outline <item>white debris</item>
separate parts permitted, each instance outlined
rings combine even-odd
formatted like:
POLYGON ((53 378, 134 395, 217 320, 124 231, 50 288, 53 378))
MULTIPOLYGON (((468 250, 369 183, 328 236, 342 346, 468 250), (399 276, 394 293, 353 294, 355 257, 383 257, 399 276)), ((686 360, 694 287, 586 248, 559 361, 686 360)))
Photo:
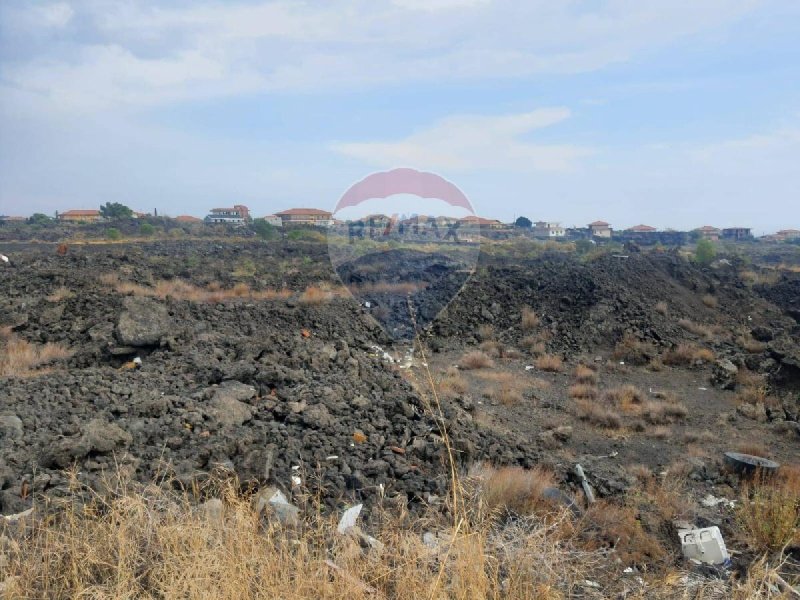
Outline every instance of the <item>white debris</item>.
POLYGON ((0 261, 4 262, 5 263, 9 263, 10 261, 8 257, 2 254, 0 254, 0 261))
POLYGON ((526 365, 525 368, 526 371, 529 371, 534 369, 535 367, 532 365, 526 365))
POLYGON ((268 502, 272 504, 277 503, 282 503, 287 504, 289 503, 286 497, 280 490, 276 490, 274 494, 269 498, 268 502))
POLYGON ((10 523, 16 522, 29 516, 33 513, 33 506, 25 511, 11 515, 6 515, 1 517, 7 522, 10 523))
POLYGON ((729 508, 735 508, 735 501, 722 497, 716 497, 711 494, 707 494, 701 501, 701 504, 705 507, 711 508, 719 505, 723 505, 729 508))
POLYGON ((707 564, 712 564, 717 565, 726 563, 730 558, 723 539, 718 527, 715 526, 707 528, 690 530, 680 533, 682 551, 685 558, 690 560, 695 559, 707 564))
POLYGON ((142 359, 138 356, 134 358, 132 362, 138 367, 141 367, 142 363, 142 359))
POLYGON ((338 455, 330 455, 326 457, 326 460, 330 461, 339 459, 338 455))
POLYGON ((364 304, 364 305, 366 308, 370 308, 371 307, 371 303, 368 301, 367 300, 364 304))
POLYGON ((704 387, 698 387, 698 390, 705 391, 707 391, 708 388, 704 387))
POLYGON ((358 504, 348 509, 344 512, 340 521, 337 527, 337 532, 340 534, 344 534, 355 525, 359 515, 363 507, 363 504, 358 504))
POLYGON ((303 483, 301 477, 296 475, 292 475, 291 477, 291 481, 293 486, 299 486, 303 483))

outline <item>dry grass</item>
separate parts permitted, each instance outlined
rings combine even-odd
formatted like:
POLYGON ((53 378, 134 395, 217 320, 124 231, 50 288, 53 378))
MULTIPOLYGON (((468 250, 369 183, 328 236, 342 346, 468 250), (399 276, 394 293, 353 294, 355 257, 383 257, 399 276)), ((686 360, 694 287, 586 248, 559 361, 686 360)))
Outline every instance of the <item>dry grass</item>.
POLYGON ((421 282, 377 282, 375 283, 366 283, 360 284, 354 287, 361 293, 384 294, 413 295, 427 288, 427 283, 421 282))
POLYGON ((552 510, 552 506, 543 498, 542 493, 546 488, 555 486, 554 476, 549 470, 539 467, 531 469, 524 469, 520 467, 504 467, 496 468, 485 465, 479 465, 473 468, 471 475, 479 481, 480 497, 490 513, 499 511, 512 513, 519 516, 528 516, 544 510, 552 510))
POLYGON ((64 286, 61 286, 55 290, 48 296, 46 298, 47 301, 53 303, 57 303, 75 296, 74 292, 73 292, 64 286))
POLYGON ((438 387, 439 393, 446 396, 453 397, 463 395, 468 390, 468 385, 457 369, 449 369, 445 376, 440 381, 438 387))
POLYGON ((739 505, 736 513, 737 519, 749 545, 758 551, 774 551, 783 549, 789 543, 800 543, 800 468, 781 468, 778 476, 758 478, 742 487, 739 505))
POLYGON ((597 381, 597 374, 594 370, 589 367, 585 365, 580 364, 575 367, 574 376, 577 382, 581 384, 590 384, 594 385, 597 381))
POLYGON ((491 384, 484 393, 487 398, 494 400, 506 406, 512 406, 522 403, 524 399, 522 392, 524 381, 510 373, 506 372, 481 371, 476 373, 476 377, 491 384))
POLYGON ((520 342, 520 346, 534 356, 538 356, 546 353, 547 352, 545 343, 536 337, 532 336, 525 336, 520 342))
POLYGON ((211 282, 206 288, 199 287, 180 279, 162 280, 157 281, 151 286, 145 286, 130 282, 121 281, 115 274, 104 274, 97 278, 99 282, 121 294, 164 299, 170 298, 192 302, 223 302, 240 299, 255 300, 285 300, 291 296, 291 292, 285 289, 281 290, 266 289, 262 290, 253 290, 245 283, 237 283, 231 288, 225 289, 217 282, 211 282))
POLYGON ((605 391, 602 396, 602 402, 629 414, 639 414, 641 408, 645 401, 646 397, 644 393, 633 385, 626 385, 614 388, 605 391))
POLYGON ((488 355, 481 351, 473 351, 464 355, 461 359, 459 363, 460 368, 467 370, 490 368, 494 367, 494 363, 488 355))
POLYGON ((655 304, 655 310, 660 314, 666 316, 668 313, 669 308, 667 303, 664 301, 660 301, 655 304))
POLYGON ((548 372, 559 372, 563 371, 563 360, 558 356, 549 354, 545 354, 539 357, 533 362, 537 369, 548 372))
MULTIPOLYGON (((137 491, 121 491, 85 506, 67 501, 53 517, 32 522, 23 540, 7 549, 8 566, 3 568, 7 598, 137 598, 243 600, 259 598, 380 599, 415 600, 419 598, 541 598, 547 600, 575 596, 582 581, 609 563, 600 552, 581 551, 556 524, 548 525, 540 520, 497 527, 490 518, 450 526, 431 516, 425 524, 440 535, 437 548, 426 546, 404 510, 384 511, 372 509, 370 532, 386 546, 381 550, 363 549, 354 535, 338 535, 335 530, 338 515, 319 515, 312 506, 299 528, 285 528, 271 518, 257 514, 251 499, 238 493, 238 484, 220 485, 215 495, 218 509, 210 510, 195 505, 194 500, 163 487, 150 486, 137 491)), ((540 488, 551 481, 544 470, 521 472, 498 470, 485 487, 487 503, 521 512, 536 511, 540 488)))
POLYGON ((485 341, 493 340, 495 334, 494 327, 488 324, 483 324, 478 327, 477 331, 477 335, 480 340, 485 341))
POLYGON ((772 454, 770 450, 762 443, 755 441, 748 441, 739 444, 736 448, 736 452, 767 458, 771 458, 772 454))
POLYGON ((521 327, 523 331, 529 331, 535 329, 540 323, 540 319, 533 309, 527 306, 522 308, 521 321, 521 327))
POLYGON ((764 352, 768 348, 766 344, 756 340, 749 334, 742 334, 736 338, 736 344, 747 353, 756 354, 764 352))
POLYGON ((753 372, 743 367, 740 367, 736 375, 736 383, 744 387, 762 388, 766 388, 766 379, 764 375, 753 372))
POLYGON ((0 377, 27 377, 47 372, 40 367, 69 358, 72 354, 69 350, 58 344, 49 343, 42 345, 34 345, 22 339, 12 332, 10 328, 0 328, 0 377))
POLYGON ((702 296, 702 301, 705 306, 709 308, 718 308, 718 299, 714 296, 710 294, 706 294, 702 296))
POLYGON ((591 385, 585 384, 576 384, 569 387, 569 396, 574 399, 581 399, 594 400, 597 396, 597 388, 591 385))
POLYGON ((708 430, 703 430, 702 432, 688 431, 684 433, 683 439, 686 444, 708 444, 718 442, 718 435, 708 430))
POLYGON ((306 305, 316 306, 328 303, 333 299, 334 295, 330 290, 317 286, 308 286, 301 295, 299 299, 300 303, 306 305))
POLYGON ((700 337, 707 341, 713 341, 717 338, 717 334, 712 326, 697 323, 685 318, 679 320, 678 323, 682 328, 700 337))
POLYGON ((616 346, 613 354, 613 358, 619 361, 623 361, 629 364, 636 365, 646 365, 657 353, 656 349, 652 344, 641 341, 629 334, 625 334, 622 340, 616 346))
POLYGON ((575 413, 578 418, 600 427, 612 429, 617 429, 621 427, 622 423, 620 416, 615 411, 588 400, 580 400, 575 403, 575 413))
POLYGON ((690 366, 696 363, 712 363, 715 357, 713 352, 709 349, 700 347, 693 344, 679 344, 679 345, 665 352, 662 358, 664 364, 672 366, 690 366))

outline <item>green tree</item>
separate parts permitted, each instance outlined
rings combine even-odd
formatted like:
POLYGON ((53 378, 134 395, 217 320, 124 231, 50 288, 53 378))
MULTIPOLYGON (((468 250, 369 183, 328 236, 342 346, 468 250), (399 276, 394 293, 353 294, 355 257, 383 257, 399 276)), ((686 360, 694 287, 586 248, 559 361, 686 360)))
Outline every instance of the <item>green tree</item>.
POLYGON ((152 236, 155 231, 155 227, 148 223, 142 223, 139 228, 141 235, 149 237, 152 236))
POLYGON ((595 245, 591 240, 585 239, 579 239, 574 241, 576 252, 580 255, 584 255, 591 251, 595 245))
POLYGON ((258 218, 254 220, 252 228, 260 238, 267 240, 275 239, 278 234, 275 227, 262 218, 258 218))
POLYGON ((99 208, 102 216, 108 219, 118 219, 129 218, 133 216, 133 211, 128 207, 119 203, 112 203, 108 202, 99 208))
POLYGON ((52 218, 42 213, 35 213, 30 217, 28 219, 28 223, 34 225, 45 225, 49 224, 53 222, 52 218))
POLYGON ((708 265, 713 261, 716 255, 716 250, 713 243, 707 239, 700 239, 697 243, 695 251, 695 261, 701 265, 708 265))
POLYGON ((107 239, 114 241, 121 239, 121 233, 119 229, 111 227, 113 228, 107 228, 105 234, 107 239))
POLYGON ((531 220, 523 216, 521 216, 516 219, 515 224, 514 222, 515 227, 520 228, 529 229, 533 226, 531 220))

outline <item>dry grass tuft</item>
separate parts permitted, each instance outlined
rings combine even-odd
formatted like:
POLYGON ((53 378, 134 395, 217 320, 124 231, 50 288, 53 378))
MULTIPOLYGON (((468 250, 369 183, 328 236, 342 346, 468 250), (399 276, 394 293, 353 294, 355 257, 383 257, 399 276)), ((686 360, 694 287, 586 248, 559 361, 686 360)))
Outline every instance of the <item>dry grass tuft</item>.
POLYGON ((450 369, 447 373, 440 381, 438 387, 441 394, 451 397, 460 396, 466 392, 468 388, 468 384, 456 369, 450 369))
POLYGON ((667 303, 664 301, 660 301, 655 304, 655 310, 660 314, 666 316, 668 313, 669 308, 667 303))
POLYGON ((594 386, 586 384, 576 384, 569 387, 569 396, 574 399, 581 399, 594 400, 597 396, 597 390, 594 386))
POLYGON ((529 331, 537 327, 540 323, 540 319, 533 309, 527 306, 522 308, 521 323, 521 327, 523 331, 529 331))
POLYGON ((606 404, 630 414, 638 414, 644 402, 646 397, 644 393, 633 385, 626 385, 606 390, 603 394, 602 401, 606 404))
POLYGON ((534 365, 540 370, 550 372, 561 372, 563 369, 563 361, 559 356, 547 354, 540 356, 534 361, 534 365))
POLYGON ((754 339, 751 334, 742 334, 736 338, 736 344, 747 353, 756 354, 762 353, 767 349, 767 345, 754 339))
POLYGON ((330 291, 317 286, 308 286, 300 296, 299 301, 301 304, 314 306, 328 303, 333 299, 333 295, 330 291))
POLYGON ((739 444, 736 448, 737 452, 765 458, 771 458, 772 454, 770 450, 762 443, 755 441, 748 441, 739 444))
POLYGON ((47 372, 40 368, 57 361, 69 358, 72 354, 69 350, 58 344, 49 343, 39 346, 30 343, 22 339, 12 332, 10 328, 0 328, 0 377, 28 377, 47 372))
POLYGON ((574 375, 577 382, 583 384, 590 384, 594 385, 597 381, 597 373, 591 368, 585 365, 580 364, 575 367, 574 375))
POLYGON ((702 301, 705 306, 709 308, 718 308, 718 299, 714 296, 710 294, 706 294, 702 296, 702 301))
POLYGON ((46 298, 47 301, 53 303, 57 303, 75 296, 74 292, 73 292, 64 286, 61 286, 55 290, 48 296, 46 298))
POLYGON ((612 429, 617 429, 621 427, 622 423, 621 419, 618 413, 610 409, 588 400, 580 400, 575 403, 576 416, 580 419, 597 426, 612 429))
POLYGON ((743 486, 736 514, 738 523, 743 531, 750 546, 759 551, 775 551, 780 550, 790 543, 800 543, 800 468, 782 468, 777 476, 771 477, 761 477, 743 486))
POLYGON ((121 294, 148 297, 162 299, 172 298, 178 300, 193 302, 223 302, 242 299, 259 301, 284 300, 291 296, 291 292, 285 289, 281 290, 266 289, 262 290, 253 290, 245 283, 238 283, 231 288, 226 289, 218 282, 211 282, 205 288, 199 287, 180 279, 161 280, 157 281, 151 286, 145 286, 129 282, 122 281, 114 274, 104 274, 98 277, 99 282, 121 294))
POLYGON ((462 369, 469 370, 481 369, 494 367, 494 363, 488 355, 481 351, 473 351, 464 355, 460 360, 459 365, 462 369))
POLYGON ((679 320, 678 323, 682 328, 708 341, 713 341, 717 338, 717 334, 711 326, 696 323, 688 319, 684 318, 679 320))
POLYGON ((657 353, 656 348, 651 344, 640 340, 627 333, 614 349, 613 358, 634 365, 646 365, 657 353))
POLYGON ((477 331, 477 335, 480 340, 485 341, 493 340, 495 335, 494 326, 487 324, 483 324, 478 327, 477 331))
POLYGON ((540 467, 529 469, 514 466, 496 468, 484 465, 478 465, 471 474, 480 482, 480 496, 489 512, 508 512, 521 516, 526 516, 547 510, 552 510, 552 506, 541 496, 546 488, 555 486, 555 481, 552 472, 540 467))
POLYGON ((699 347, 693 344, 679 344, 679 345, 665 352, 662 358, 664 364, 672 366, 690 366, 696 363, 712 363, 715 357, 713 352, 710 349, 699 347))

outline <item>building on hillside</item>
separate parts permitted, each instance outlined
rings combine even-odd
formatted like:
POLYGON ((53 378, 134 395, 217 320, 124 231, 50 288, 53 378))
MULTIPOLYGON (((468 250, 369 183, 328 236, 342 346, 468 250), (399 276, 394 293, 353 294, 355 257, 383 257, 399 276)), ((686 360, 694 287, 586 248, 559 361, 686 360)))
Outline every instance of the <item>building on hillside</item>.
POLYGON ((0 215, 0 223, 18 223, 27 221, 27 217, 19 216, 14 216, 0 215))
POLYGON ((265 215, 264 220, 270 225, 276 227, 281 227, 283 222, 281 218, 275 214, 265 215))
POLYGON ((188 215, 178 215, 174 220, 182 224, 199 224, 203 223, 203 219, 196 217, 188 215))
POLYGON ((489 219, 473 215, 468 216, 457 220, 461 225, 478 226, 481 228, 492 229, 502 229, 506 227, 501 221, 494 219, 489 219))
POLYGON ((205 217, 205 222, 213 224, 227 224, 240 226, 250 222, 250 216, 249 209, 243 205, 234 205, 233 207, 227 208, 217 208, 211 209, 210 214, 205 217))
POLYGON ((779 241, 784 241, 791 240, 800 239, 800 230, 794 229, 788 229, 784 230, 781 230, 776 233, 775 236, 779 241))
POLYGON ((99 210, 89 210, 78 209, 74 210, 69 210, 62 213, 58 213, 57 217, 59 221, 74 222, 96 222, 102 220, 103 216, 99 210))
POLYGON ((749 240, 753 238, 750 228, 735 227, 733 228, 726 228, 722 229, 721 234, 722 239, 736 241, 749 240))
POLYGON ((321 227, 331 227, 333 224, 332 213, 323 210, 312 208, 294 208, 288 210, 276 213, 276 216, 280 218, 283 226, 302 225, 311 225, 321 227))
POLYGON ((602 221, 595 221, 588 225, 589 232, 591 237, 607 238, 611 238, 612 234, 612 229, 609 223, 602 221))
POLYGON ((564 237, 566 233, 564 227, 563 228, 559 222, 548 222, 538 221, 534 223, 533 232, 533 236, 539 238, 555 238, 564 237))
POLYGON ((626 229, 625 231, 629 233, 647 234, 652 233, 656 233, 658 230, 654 227, 642 224, 626 229))
POLYGON ((721 233, 720 229, 716 228, 712 226, 705 225, 692 231, 701 239, 706 239, 712 241, 718 241, 721 233))

